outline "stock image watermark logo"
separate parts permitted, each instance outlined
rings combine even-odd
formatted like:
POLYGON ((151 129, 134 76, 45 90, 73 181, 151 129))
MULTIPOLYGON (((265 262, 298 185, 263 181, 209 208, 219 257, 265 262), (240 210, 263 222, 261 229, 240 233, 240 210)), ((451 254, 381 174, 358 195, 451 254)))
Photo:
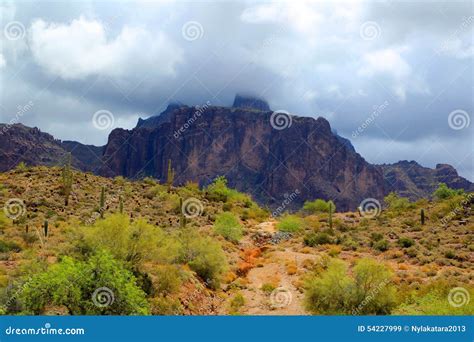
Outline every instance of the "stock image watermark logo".
POLYGON ((373 198, 365 198, 360 204, 358 208, 362 217, 367 218, 373 218, 379 215, 381 211, 381 205, 379 201, 377 199, 373 198))
POLYGON ((440 222, 444 225, 445 225, 454 218, 461 213, 464 209, 466 207, 472 202, 474 197, 474 193, 469 193, 466 198, 461 201, 456 207, 440 220, 440 222))
POLYGON ((472 15, 462 20, 460 24, 456 29, 446 40, 444 40, 440 47, 436 52, 439 54, 452 52, 457 50, 459 45, 459 38, 463 33, 468 31, 474 22, 474 16, 472 15))
POLYGON ((292 117, 288 111, 282 110, 277 110, 272 113, 270 117, 270 123, 273 128, 277 130, 282 130, 291 127, 292 123, 292 117))
POLYGON ((470 301, 470 295, 467 289, 466 289, 462 287, 456 287, 452 289, 451 289, 448 295, 448 301, 451 306, 456 308, 461 307, 468 304, 470 301))
POLYGON ((278 287, 271 292, 270 297, 270 303, 273 308, 283 308, 290 305, 292 301, 292 295, 291 291, 284 287, 278 287))
POLYGON ((29 111, 33 108, 34 104, 34 102, 30 100, 24 105, 19 105, 17 106, 17 110, 14 117, 9 120, 9 122, 4 125, 0 131, 0 134, 3 134, 7 132, 11 127, 12 126, 19 122, 21 118, 22 117, 29 111))
POLYGON ((376 106, 378 105, 373 106, 373 110, 372 112, 363 123, 358 126, 357 129, 352 132, 352 138, 357 138, 360 134, 364 132, 366 128, 370 126, 384 110, 388 107, 389 103, 388 101, 384 101, 381 105, 376 106))
POLYGON ((23 200, 18 198, 14 198, 7 200, 7 201, 4 206, 4 212, 7 217, 13 220, 19 219, 21 217, 26 214, 26 206, 23 200))
POLYGON ((365 21, 360 27, 359 33, 361 38, 368 41, 374 40, 378 38, 381 34, 381 29, 377 22, 373 21, 365 21))
POLYGON ((182 27, 182 35, 185 40, 190 41, 195 41, 202 38, 204 35, 204 29, 202 25, 197 21, 187 21, 182 27))
POLYGON ((448 116, 448 123, 451 129, 456 130, 460 130, 469 127, 470 123, 470 118, 469 114, 465 111, 460 109, 459 109, 452 111, 448 116))
POLYGON ((202 202, 198 199, 194 198, 187 198, 182 204, 181 210, 183 215, 187 218, 192 218, 197 217, 201 215, 204 209, 202 202))
POLYGON ((106 287, 100 287, 95 290, 92 295, 92 300, 94 304, 98 307, 102 308, 107 307, 113 304, 115 300, 114 294, 112 290, 110 288, 106 287))
POLYGON ((26 31, 25 27, 21 22, 17 21, 11 21, 4 26, 4 35, 6 39, 13 41, 23 39, 25 36, 26 31))
POLYGON ((291 203, 297 198, 300 193, 299 189, 296 189, 295 191, 290 194, 284 194, 284 198, 285 198, 281 203, 281 205, 275 209, 272 213, 272 217, 274 218, 280 216, 288 206, 291 203))
POLYGON ((211 106, 211 102, 207 101, 203 106, 195 106, 195 110, 192 117, 191 117, 187 120, 185 124, 184 124, 177 130, 173 133, 174 138, 177 139, 190 127, 195 123, 195 121, 199 119, 207 109, 211 106))
POLYGON ((364 298, 362 302, 354 309, 352 311, 352 315, 360 315, 363 310, 370 302, 374 300, 374 299, 377 295, 379 293, 390 283, 390 280, 385 280, 380 283, 374 288, 371 289, 364 298))
POLYGON ((109 129, 113 127, 115 121, 114 116, 110 111, 103 109, 100 110, 94 113, 92 120, 92 122, 95 128, 101 130, 105 130, 109 129))

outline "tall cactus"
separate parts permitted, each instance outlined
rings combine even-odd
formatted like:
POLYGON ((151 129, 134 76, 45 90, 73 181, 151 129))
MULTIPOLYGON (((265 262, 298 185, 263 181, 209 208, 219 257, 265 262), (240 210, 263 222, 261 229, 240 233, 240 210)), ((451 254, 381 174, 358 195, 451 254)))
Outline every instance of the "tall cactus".
POLYGON ((49 225, 48 220, 45 220, 44 223, 43 227, 44 231, 44 236, 47 237, 48 237, 48 229, 49 225))
POLYGON ((183 212, 183 201, 181 197, 179 198, 180 216, 180 226, 181 228, 185 228, 187 223, 186 217, 183 212))
POLYGON ((329 201, 328 204, 329 217, 328 221, 329 225, 329 227, 332 231, 333 226, 332 217, 333 207, 332 207, 333 205, 331 201, 329 201))
POLYGON ((421 209, 420 213, 420 217, 421 225, 424 225, 425 223, 425 214, 424 209, 421 209))
POLYGON ((120 214, 123 214, 124 205, 123 202, 123 198, 120 194, 119 199, 119 210, 120 214))
POLYGON ((104 217, 105 205, 105 196, 106 198, 105 191, 105 187, 103 186, 101 190, 100 201, 100 207, 99 209, 100 213, 100 217, 102 218, 104 217))
POLYGON ((168 192, 171 192, 171 188, 173 184, 175 175, 175 172, 173 168, 172 169, 172 164, 171 159, 168 160, 168 164, 167 177, 166 182, 168 186, 168 192))
POLYGON ((65 163, 62 170, 62 187, 64 198, 65 206, 68 206, 69 200, 70 195, 72 190, 73 175, 71 169, 71 155, 72 154, 68 153, 66 162, 65 163))

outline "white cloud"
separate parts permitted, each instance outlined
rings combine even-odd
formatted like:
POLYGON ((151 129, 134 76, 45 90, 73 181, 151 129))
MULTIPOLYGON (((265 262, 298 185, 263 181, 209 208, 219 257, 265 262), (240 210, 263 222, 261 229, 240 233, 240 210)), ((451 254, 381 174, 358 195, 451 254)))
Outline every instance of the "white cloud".
POLYGON ((151 33, 141 28, 124 26, 119 35, 113 39, 108 39, 104 26, 101 22, 80 17, 79 19, 74 19, 69 25, 50 23, 40 20, 33 22, 30 29, 31 50, 36 62, 46 70, 65 79, 82 79, 91 75, 102 75, 120 78, 133 75, 139 70, 149 68, 150 72, 155 73, 159 76, 169 76, 174 74, 176 64, 182 60, 182 52, 163 32, 151 33))
POLYGON ((362 75, 372 76, 379 73, 384 74, 388 74, 397 79, 402 79, 411 73, 411 69, 407 62, 402 58, 399 52, 393 49, 384 49, 364 54, 363 59, 364 64, 359 70, 359 74, 362 75))

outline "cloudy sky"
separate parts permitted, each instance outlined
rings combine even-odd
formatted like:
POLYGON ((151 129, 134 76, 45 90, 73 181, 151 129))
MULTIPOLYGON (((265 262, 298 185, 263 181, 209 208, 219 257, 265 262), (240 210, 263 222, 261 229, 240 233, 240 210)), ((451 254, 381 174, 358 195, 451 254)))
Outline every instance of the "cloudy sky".
POLYGON ((158 114, 171 102, 179 101, 191 105, 209 103, 230 106, 236 93, 255 94, 266 99, 273 110, 286 110, 297 115, 327 118, 340 135, 351 139, 358 152, 372 163, 390 163, 403 159, 416 160, 425 166, 433 167, 438 163, 451 163, 465 177, 474 180, 473 63, 474 54, 473 39, 474 15, 472 2, 450 1, 298 1, 284 2, 240 1, 68 1, 56 2, 37 1, 1 2, 0 7, 1 22, 0 59, 1 97, 0 122, 18 122, 31 126, 36 126, 60 139, 70 139, 92 144, 104 144, 110 131, 115 127, 133 128, 139 118, 158 114), (111 112, 115 121, 103 131, 94 125, 93 117, 99 111, 111 112))

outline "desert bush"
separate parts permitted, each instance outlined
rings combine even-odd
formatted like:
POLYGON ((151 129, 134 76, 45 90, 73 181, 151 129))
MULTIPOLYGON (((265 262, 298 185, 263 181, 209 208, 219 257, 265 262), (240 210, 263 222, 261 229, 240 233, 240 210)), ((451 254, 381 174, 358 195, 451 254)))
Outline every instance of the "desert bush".
POLYGON ((474 295, 474 290, 472 286, 468 285, 461 285, 441 280, 436 280, 420 287, 412 291, 405 291, 402 304, 398 306, 393 313, 397 315, 464 315, 469 316, 474 314, 474 303, 472 299, 474 295), (455 303, 457 306, 451 305, 450 301, 455 303))
POLYGON ((328 244, 332 243, 332 239, 329 234, 325 233, 309 233, 311 234, 307 234, 304 238, 304 244, 310 247, 315 247, 313 246, 324 244, 328 244))
POLYGON ((329 211, 329 206, 331 203, 331 211, 335 213, 336 207, 332 201, 325 201, 321 199, 317 199, 313 201, 306 201, 303 206, 303 210, 309 213, 315 214, 318 213, 328 213, 329 211))
POLYGON ((414 245, 415 243, 414 239, 403 237, 399 239, 398 242, 399 245, 404 248, 408 248, 414 245))
POLYGON ((395 291, 391 283, 392 274, 390 270, 384 265, 370 259, 360 259, 354 268, 352 277, 348 275, 348 269, 347 264, 340 260, 332 259, 329 263, 327 269, 318 275, 308 278, 306 285, 306 291, 305 295, 307 308, 312 312, 318 314, 389 314, 395 304, 395 291))
POLYGON ((279 231, 288 232, 296 232, 300 231, 303 225, 303 221, 300 217, 293 215, 285 215, 287 216, 283 216, 277 224, 277 228, 279 231))
POLYGON ((15 252, 20 252, 22 249, 16 242, 12 241, 8 241, 0 240, 0 253, 15 252))
POLYGON ((229 188, 227 185, 227 179, 223 176, 218 176, 206 189, 206 196, 209 200, 219 202, 217 201, 224 202, 238 202, 245 203, 251 201, 249 196, 243 193, 241 193, 234 189, 229 188))
POLYGON ((237 242, 241 239, 242 235, 242 227, 237 216, 230 212, 224 212, 216 216, 216 220, 214 224, 214 229, 216 233, 222 236, 226 239, 233 242, 237 242))
POLYGON ((238 314, 240 310, 244 305, 245 304, 245 300, 242 294, 241 293, 237 293, 232 299, 230 302, 230 314, 238 314))
POLYGON ((154 269, 152 273, 154 277, 153 282, 153 286, 155 291, 160 294, 166 296, 174 293, 178 291, 182 283, 181 274, 179 266, 173 265, 159 265, 154 269))
POLYGON ((93 226, 84 228, 83 232, 86 245, 91 250, 102 249, 106 249, 116 258, 123 261, 131 266, 131 268, 140 266, 143 261, 152 260, 162 262, 171 262, 176 259, 178 255, 179 243, 169 237, 159 228, 151 225, 142 219, 137 220, 132 223, 126 215, 114 214, 103 220, 96 221, 93 226))
POLYGON ((392 192, 384 198, 384 202, 385 202, 389 210, 396 212, 400 212, 409 209, 415 208, 416 206, 415 204, 410 202, 408 198, 401 197, 396 194, 395 192, 392 192))
POLYGON ((126 269, 120 262, 116 260, 107 252, 100 251, 85 261, 79 261, 69 257, 64 257, 60 262, 49 267, 46 271, 35 275, 23 285, 23 290, 19 295, 19 299, 25 314, 42 314, 46 307, 53 305, 67 308, 69 314, 78 315, 112 315, 149 314, 149 309, 145 294, 136 284, 136 280, 132 273, 126 269), (107 301, 108 305, 96 305, 95 301, 103 304, 103 300, 107 301), (98 293, 104 294, 102 298, 98 293))
POLYGON ((373 244, 373 248, 382 252, 387 251, 389 248, 389 242, 385 239, 377 241, 373 244))
POLYGON ((227 269, 227 260, 220 244, 211 238, 202 236, 197 233, 187 229, 179 235, 181 243, 179 260, 182 262, 187 263, 192 270, 205 282, 207 286, 214 289, 218 287, 221 281, 223 275, 227 269))
POLYGON ((151 310, 152 315, 178 315, 182 314, 183 308, 180 301, 176 298, 166 297, 162 295, 158 295, 150 300, 151 310))
POLYGON ((438 187, 433 193, 433 197, 438 200, 443 200, 451 198, 457 195, 463 194, 464 190, 457 190, 449 188, 445 183, 440 183, 438 187))

